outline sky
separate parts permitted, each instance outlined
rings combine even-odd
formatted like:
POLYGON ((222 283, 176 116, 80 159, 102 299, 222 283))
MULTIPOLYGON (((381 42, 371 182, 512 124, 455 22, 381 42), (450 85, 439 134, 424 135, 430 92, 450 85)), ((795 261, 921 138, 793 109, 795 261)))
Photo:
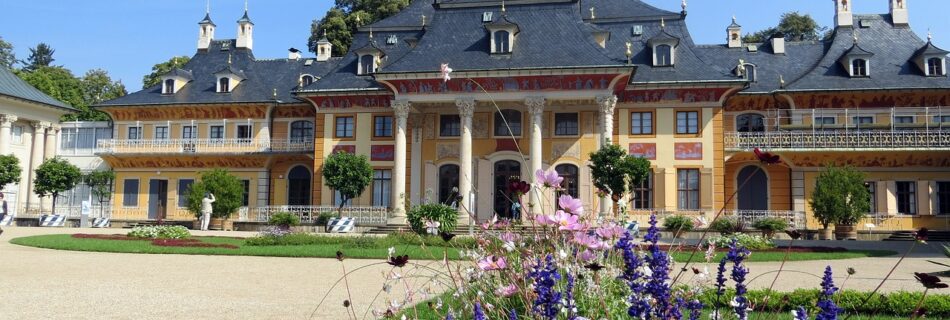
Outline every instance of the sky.
MULTIPOLYGON (((105 69, 116 79, 122 80, 130 91, 140 90, 143 76, 149 73, 152 66, 177 55, 192 56, 196 50, 198 31, 197 22, 203 18, 206 8, 206 0, 81 0, 75 1, 53 0, 0 0, 0 37, 14 45, 16 56, 25 60, 29 55, 29 48, 43 41, 55 48, 54 64, 65 66, 79 76, 91 69, 105 69)), ((745 34, 776 25, 783 12, 798 11, 812 15, 821 26, 833 26, 834 7, 831 0, 689 0, 687 22, 694 40, 700 44, 724 44, 726 37, 725 29, 734 14, 745 34)), ((255 24, 254 53, 257 58, 286 58, 288 48, 294 47, 305 51, 311 22, 322 17, 333 4, 333 0, 248 0, 250 16, 255 24)), ((911 25, 922 38, 932 29, 936 46, 950 50, 950 0, 905 0, 908 4, 911 25)), ((243 13, 245 0, 211 0, 211 18, 217 24, 216 39, 235 38, 237 21, 243 13)), ((853 0, 854 12, 859 13, 888 13, 888 0, 853 0)), ((681 0, 626 0, 643 1, 666 10, 679 12, 681 0)))

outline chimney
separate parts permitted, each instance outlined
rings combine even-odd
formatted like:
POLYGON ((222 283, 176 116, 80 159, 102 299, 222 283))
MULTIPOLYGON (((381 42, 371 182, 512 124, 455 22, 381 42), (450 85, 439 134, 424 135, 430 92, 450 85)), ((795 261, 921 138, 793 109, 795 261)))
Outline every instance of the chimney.
POLYGON ((289 50, 289 54, 288 59, 291 60, 297 60, 301 58, 301 54, 299 50, 295 48, 290 48, 289 50))
POLYGON ((907 0, 890 0, 890 13, 893 25, 909 25, 909 18, 907 6, 907 0))
POLYGON ((853 26, 852 0, 834 0, 835 6, 835 23, 836 27, 849 27, 853 26))
POLYGON ((771 35, 771 43, 773 54, 779 55, 783 55, 786 53, 785 46, 785 35, 780 32, 771 35))

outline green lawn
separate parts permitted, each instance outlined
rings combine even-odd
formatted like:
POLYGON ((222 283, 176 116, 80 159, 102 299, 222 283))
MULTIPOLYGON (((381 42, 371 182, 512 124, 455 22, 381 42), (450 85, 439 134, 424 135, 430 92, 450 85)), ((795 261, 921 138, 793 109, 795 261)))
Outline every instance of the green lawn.
MULTIPOLYGON (((440 259, 445 251, 450 259, 458 259, 460 243, 456 243, 454 247, 445 244, 422 247, 413 238, 404 236, 374 237, 316 237, 325 243, 298 245, 250 246, 241 239, 222 237, 195 237, 205 243, 237 245, 238 249, 217 248, 165 247, 152 245, 149 240, 111 240, 74 238, 70 235, 60 234, 34 236, 12 239, 11 243, 20 245, 61 250, 130 253, 163 254, 232 255, 292 257, 315 257, 328 258, 335 257, 337 251, 343 251, 348 258, 382 259, 388 256, 388 247, 395 247, 398 254, 407 254, 413 260, 440 259)), ((792 253, 789 257, 789 261, 844 259, 893 255, 897 253, 890 251, 869 251, 871 250, 828 253, 792 253)), ((752 254, 748 261, 756 262, 781 261, 785 256, 784 252, 758 252, 752 254)), ((684 262, 688 259, 690 252, 677 252, 673 254, 676 261, 684 262)), ((693 258, 694 262, 703 260, 703 253, 699 252, 693 258)), ((717 261, 725 254, 720 252, 715 259, 717 261)), ((460 242, 467 245, 472 241, 460 242)))

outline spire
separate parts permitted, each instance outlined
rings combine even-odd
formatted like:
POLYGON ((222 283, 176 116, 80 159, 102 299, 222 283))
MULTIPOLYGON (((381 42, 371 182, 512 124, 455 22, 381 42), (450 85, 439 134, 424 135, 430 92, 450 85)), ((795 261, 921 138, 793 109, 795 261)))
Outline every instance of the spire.
POLYGON ((681 5, 682 11, 685 12, 686 12, 687 8, 687 2, 686 0, 682 0, 681 5))
POLYGON ((932 42, 933 36, 933 35, 932 31, 928 28, 928 32, 927 36, 928 42, 932 42))
POLYGON ((502 0, 501 3, 501 11, 504 16, 506 13, 505 3, 504 0, 502 0))
POLYGON ((666 24, 665 26, 665 18, 661 17, 661 28, 665 28, 666 24))
POLYGON ((589 8, 590 14, 590 19, 595 19, 595 9, 593 6, 589 8))
POLYGON ((248 4, 247 0, 245 0, 244 13, 242 17, 237 21, 240 25, 245 23, 249 24, 253 24, 249 17, 248 10, 248 4))

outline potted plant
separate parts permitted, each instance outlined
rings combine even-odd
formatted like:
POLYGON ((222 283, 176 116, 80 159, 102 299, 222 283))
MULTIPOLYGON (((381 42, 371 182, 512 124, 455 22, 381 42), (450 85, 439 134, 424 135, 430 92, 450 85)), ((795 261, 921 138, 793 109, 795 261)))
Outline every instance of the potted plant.
POLYGON ((835 231, 836 239, 857 239, 857 230, 855 226, 865 215, 870 210, 870 194, 864 182, 865 178, 864 174, 850 167, 837 167, 829 165, 819 173, 810 201, 814 215, 823 228, 820 236, 820 240, 831 240, 831 230, 828 228, 829 224, 835 224, 835 231))
POLYGON ((663 225, 667 231, 672 233, 675 238, 682 238, 683 234, 692 230, 694 226, 692 219, 682 215, 675 215, 668 217, 664 220, 663 225))
POLYGON ((744 228, 740 221, 734 218, 730 218, 722 217, 712 222, 709 226, 710 229, 719 232, 723 236, 730 235, 736 233, 741 233, 744 228))
POLYGON ((292 226, 297 226, 300 224, 300 220, 298 216, 294 214, 287 212, 279 212, 270 217, 268 224, 276 227, 282 230, 289 231, 292 226))
POLYGON ((764 238, 768 239, 772 239, 776 231, 784 230, 788 227, 788 223, 785 219, 777 218, 764 218, 766 219, 759 220, 753 223, 753 227, 761 231, 764 238))

